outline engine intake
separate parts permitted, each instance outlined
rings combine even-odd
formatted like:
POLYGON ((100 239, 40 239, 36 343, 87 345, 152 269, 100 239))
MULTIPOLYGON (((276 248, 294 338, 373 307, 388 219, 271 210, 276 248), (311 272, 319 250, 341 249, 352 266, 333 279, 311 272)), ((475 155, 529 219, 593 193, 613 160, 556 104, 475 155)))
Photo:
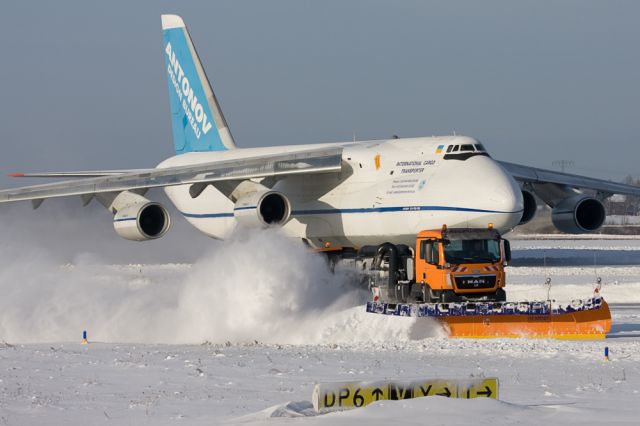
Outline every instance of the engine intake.
POLYGON ((534 196, 530 191, 522 190, 522 195, 524 203, 523 215, 519 223, 519 225, 525 224, 532 220, 536 214, 537 208, 537 204, 536 200, 534 196))
POLYGON ((248 194, 238 199, 234 208, 234 216, 239 223, 245 226, 259 227, 274 226, 281 226, 285 224, 290 217, 291 209, 289 200, 284 194, 274 191, 262 191, 248 194))
POLYGON ((114 217, 114 227, 117 233, 123 238, 134 241, 142 241, 160 238, 167 232, 170 226, 170 216, 167 210, 160 204, 149 200, 139 195, 126 192, 119 195, 115 199, 111 206, 111 210, 115 212, 114 217))
POLYGON ((605 210, 603 204, 595 198, 580 195, 574 197, 568 198, 560 202, 552 211, 552 221, 555 227, 561 231, 575 234, 595 231, 601 227, 605 220, 606 216, 605 210))

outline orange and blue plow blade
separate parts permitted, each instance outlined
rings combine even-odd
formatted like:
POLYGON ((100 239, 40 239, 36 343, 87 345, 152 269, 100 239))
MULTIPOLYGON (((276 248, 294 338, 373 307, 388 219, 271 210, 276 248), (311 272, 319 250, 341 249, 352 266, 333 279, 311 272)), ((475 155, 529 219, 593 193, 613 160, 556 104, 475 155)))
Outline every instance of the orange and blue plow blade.
POLYGON ((611 317, 608 305, 600 296, 589 299, 572 301, 569 305, 555 305, 551 301, 531 302, 472 302, 450 303, 399 304, 372 302, 367 303, 367 312, 388 315, 422 317, 431 317, 439 321, 448 333, 449 337, 458 338, 536 338, 559 339, 604 339, 611 327, 611 317))

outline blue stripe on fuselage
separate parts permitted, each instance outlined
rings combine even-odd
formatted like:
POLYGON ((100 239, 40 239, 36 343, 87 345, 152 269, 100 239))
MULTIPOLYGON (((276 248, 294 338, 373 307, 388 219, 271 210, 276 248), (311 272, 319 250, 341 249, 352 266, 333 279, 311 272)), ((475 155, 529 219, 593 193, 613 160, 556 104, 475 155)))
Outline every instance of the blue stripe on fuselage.
POLYGON ((217 213, 199 214, 195 214, 191 213, 181 212, 181 213, 184 217, 191 218, 201 219, 204 218, 215 218, 230 217, 234 217, 234 213, 217 213))
MULTIPOLYGON (((326 209, 296 210, 292 211, 292 216, 314 215, 333 214, 376 213, 399 212, 428 211, 453 211, 483 213, 508 214, 520 213, 524 210, 512 211, 501 211, 482 209, 467 208, 461 207, 439 206, 402 206, 398 207, 357 208, 338 209, 336 208, 326 209)), ((210 218, 233 217, 234 213, 219 213, 197 214, 181 212, 183 216, 190 218, 210 218)), ((244 207, 234 210, 257 208, 255 207, 244 207)))

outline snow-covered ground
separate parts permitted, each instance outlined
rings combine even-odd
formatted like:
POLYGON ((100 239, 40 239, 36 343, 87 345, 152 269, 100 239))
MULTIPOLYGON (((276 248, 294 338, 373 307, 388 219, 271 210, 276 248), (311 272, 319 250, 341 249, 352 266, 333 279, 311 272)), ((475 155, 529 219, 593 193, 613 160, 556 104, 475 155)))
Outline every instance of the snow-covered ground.
POLYGON ((452 340, 445 338, 436 323, 426 319, 390 318, 363 313, 362 303, 367 293, 348 287, 346 274, 330 275, 323 262, 275 234, 242 236, 214 247, 193 264, 111 264, 83 254, 63 266, 47 253, 31 252, 24 258, 10 251, 0 253, 11 260, 0 272, 0 381, 0 425, 47 424, 187 424, 300 425, 407 424, 568 424, 638 423, 640 409, 640 265, 640 239, 577 240, 557 239, 513 240, 514 266, 509 267, 509 299, 546 299, 545 278, 551 277, 551 297, 562 301, 591 295, 597 277, 601 277, 603 295, 612 305, 613 330, 605 341, 487 340, 452 340), (424 378, 472 378, 497 376, 500 380, 500 400, 450 400, 440 397, 381 402, 353 411, 315 416, 309 404, 313 385, 318 382, 424 378), (80 345, 81 331, 89 332, 90 345, 80 345), (610 361, 603 360, 604 347, 610 348, 610 361))
POLYGON ((447 378, 500 377, 500 401, 447 400, 439 396, 410 401, 390 401, 349 412, 298 419, 294 424, 362 424, 383 425, 396 420, 400 424, 561 424, 600 424, 614 421, 632 423, 637 421, 640 392, 640 343, 636 340, 616 339, 600 342, 514 341, 456 341, 438 337, 414 341, 392 341, 384 344, 364 343, 349 345, 127 345, 94 343, 84 347, 77 343, 16 346, 0 349, 2 371, 0 420, 6 424, 176 424, 248 424, 285 425, 293 423, 291 418, 311 413, 309 401, 314 383, 321 381, 353 381, 390 378, 442 377, 447 378), (604 346, 610 346, 611 361, 605 362, 602 355, 604 346))

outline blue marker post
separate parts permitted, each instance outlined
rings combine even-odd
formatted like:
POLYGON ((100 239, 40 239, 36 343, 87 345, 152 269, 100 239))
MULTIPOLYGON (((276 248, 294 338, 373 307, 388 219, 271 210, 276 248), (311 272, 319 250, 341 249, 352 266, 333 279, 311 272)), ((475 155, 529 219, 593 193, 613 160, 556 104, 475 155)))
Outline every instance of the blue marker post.
POLYGON ((610 348, 606 347, 604 349, 604 355, 605 361, 609 361, 609 349, 610 348))
POLYGON ((85 329, 83 332, 83 336, 82 343, 80 343, 84 345, 88 344, 87 337, 87 332, 85 329))

